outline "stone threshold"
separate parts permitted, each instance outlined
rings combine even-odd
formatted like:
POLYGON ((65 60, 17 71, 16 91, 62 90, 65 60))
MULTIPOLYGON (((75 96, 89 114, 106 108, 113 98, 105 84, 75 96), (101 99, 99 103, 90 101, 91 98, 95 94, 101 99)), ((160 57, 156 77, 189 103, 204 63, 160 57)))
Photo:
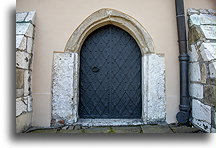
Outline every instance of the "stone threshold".
POLYGON ((78 119, 78 121, 73 125, 78 125, 90 127, 95 126, 95 127, 100 126, 123 126, 138 125, 144 125, 144 121, 143 123, 142 119, 78 119))

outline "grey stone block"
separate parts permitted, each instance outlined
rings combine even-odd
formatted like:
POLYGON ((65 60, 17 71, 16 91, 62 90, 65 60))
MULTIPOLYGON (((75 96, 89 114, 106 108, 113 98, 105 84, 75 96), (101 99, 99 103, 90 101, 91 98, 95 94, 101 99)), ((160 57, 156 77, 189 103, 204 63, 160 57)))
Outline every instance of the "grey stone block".
POLYGON ((215 86, 211 85, 205 85, 204 88, 204 97, 203 101, 207 104, 213 106, 215 106, 216 102, 216 99, 215 101, 216 97, 215 86))
POLYGON ((19 89, 23 89, 24 87, 24 70, 22 69, 17 69, 16 67, 16 88, 19 89))

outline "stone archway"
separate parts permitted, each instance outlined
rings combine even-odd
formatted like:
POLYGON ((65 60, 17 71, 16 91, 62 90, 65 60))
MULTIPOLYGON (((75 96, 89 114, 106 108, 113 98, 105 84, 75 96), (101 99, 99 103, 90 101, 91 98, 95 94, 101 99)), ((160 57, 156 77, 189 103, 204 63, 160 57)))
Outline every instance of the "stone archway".
POLYGON ((154 53, 154 46, 153 41, 150 36, 140 23, 130 16, 118 11, 111 9, 104 8, 99 10, 92 14, 81 23, 79 27, 75 30, 69 39, 67 43, 65 48, 65 52, 55 52, 53 60, 53 67, 52 100, 52 118, 51 125, 66 124, 70 125, 78 121, 79 89, 79 77, 80 51, 83 43, 89 34, 95 30, 103 26, 110 24, 119 27, 129 33, 136 41, 141 51, 142 57, 142 120, 144 124, 152 123, 156 123, 165 121, 166 116, 165 107, 165 72, 164 57, 162 54, 158 54, 154 53))

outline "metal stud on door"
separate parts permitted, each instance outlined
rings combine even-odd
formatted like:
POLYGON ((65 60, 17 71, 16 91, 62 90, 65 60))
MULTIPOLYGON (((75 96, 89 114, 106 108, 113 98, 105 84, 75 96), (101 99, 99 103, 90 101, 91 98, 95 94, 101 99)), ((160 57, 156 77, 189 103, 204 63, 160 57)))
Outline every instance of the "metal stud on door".
POLYGON ((115 26, 111 25, 107 25, 98 29, 89 35, 83 44, 80 57, 81 62, 80 69, 80 90, 79 113, 80 118, 111 118, 113 119, 117 118, 122 119, 141 118, 141 55, 140 50, 136 42, 128 33, 121 29, 115 26))

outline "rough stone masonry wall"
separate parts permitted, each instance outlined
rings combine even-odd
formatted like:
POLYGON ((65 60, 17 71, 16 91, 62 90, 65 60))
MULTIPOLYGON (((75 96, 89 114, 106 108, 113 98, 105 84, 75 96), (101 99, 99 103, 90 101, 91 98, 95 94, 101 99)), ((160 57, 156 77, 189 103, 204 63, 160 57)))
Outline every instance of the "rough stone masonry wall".
POLYGON ((32 111, 32 100, 31 89, 32 71, 32 67, 33 47, 35 20, 35 11, 31 11, 29 12, 16 13, 16 132, 19 133, 26 129, 27 128, 31 125, 32 111))
POLYGON ((192 101, 192 121, 193 125, 202 129, 208 132, 215 132, 215 101, 216 97, 215 93, 216 83, 215 79, 216 73, 216 11, 212 10, 202 9, 197 10, 195 9, 188 9, 189 39, 189 48, 188 53, 190 57, 189 67, 190 85, 190 94, 192 101))

